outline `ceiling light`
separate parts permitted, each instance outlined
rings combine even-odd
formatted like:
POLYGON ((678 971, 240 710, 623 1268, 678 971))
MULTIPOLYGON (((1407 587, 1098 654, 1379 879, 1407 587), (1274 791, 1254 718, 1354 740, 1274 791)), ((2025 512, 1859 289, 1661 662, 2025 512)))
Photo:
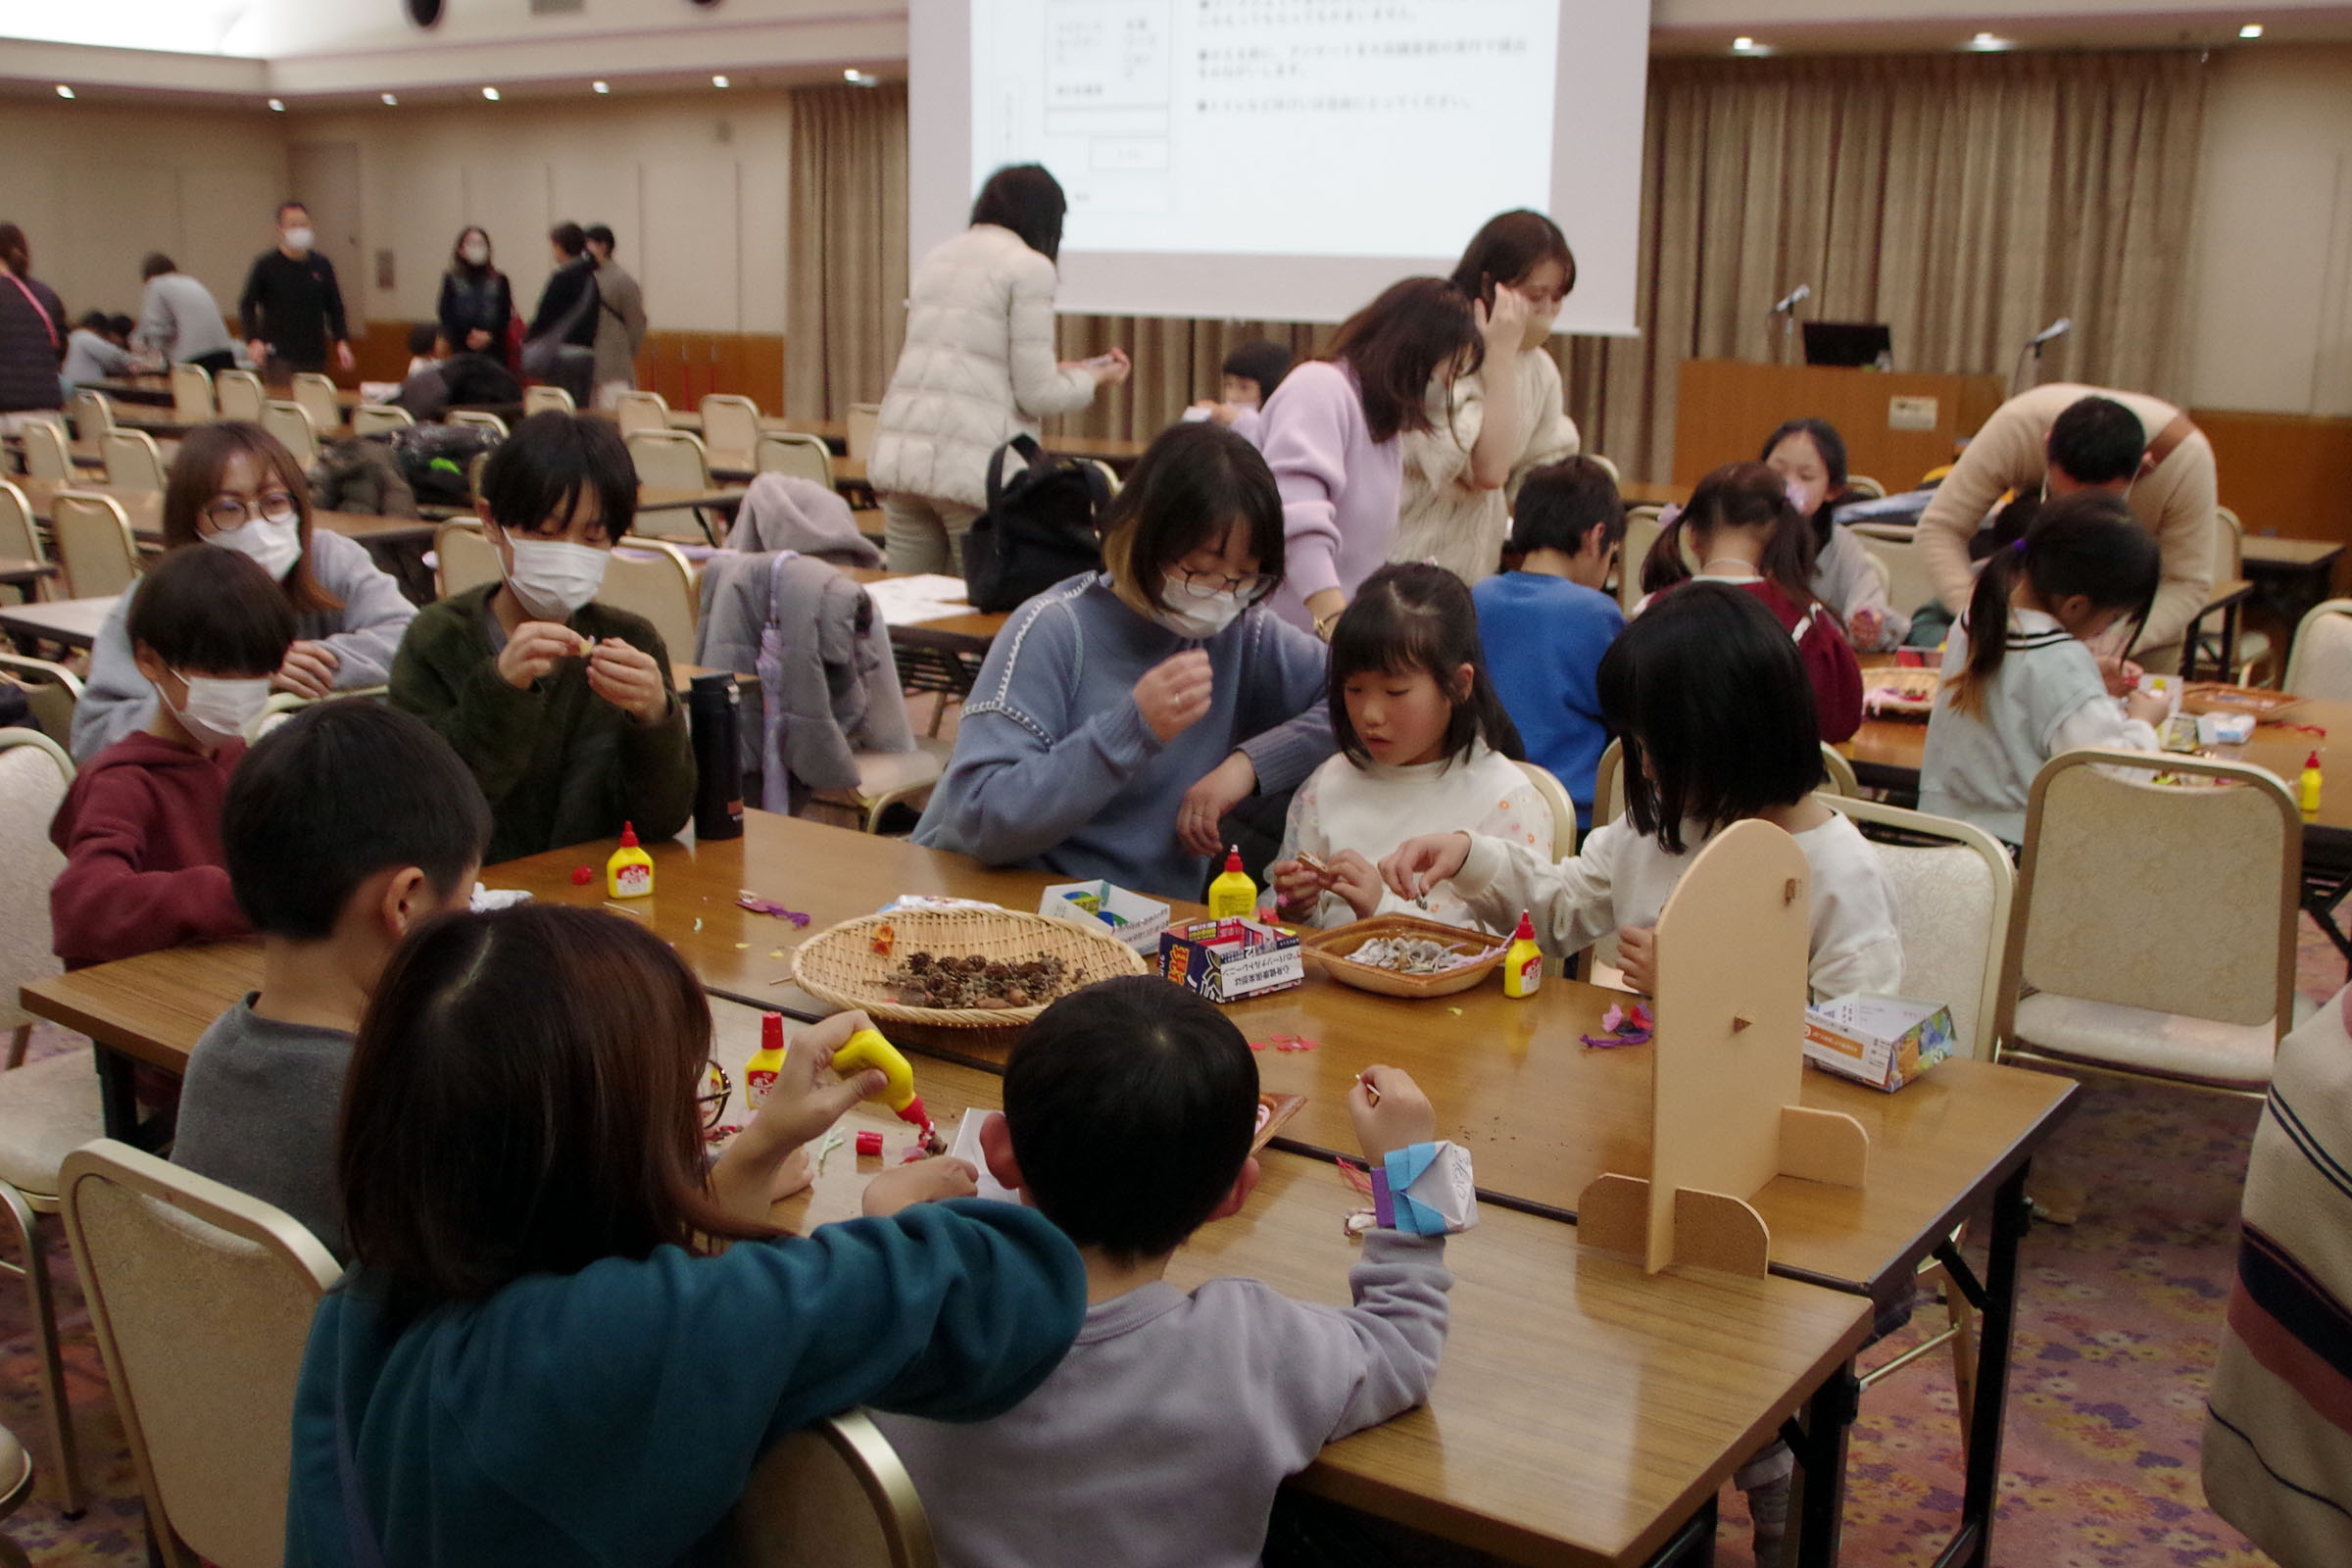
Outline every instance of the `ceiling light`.
POLYGON ((711 84, 714 88, 725 89, 730 85, 728 76, 724 74, 714 74, 711 78, 711 84))
POLYGON ((500 90, 494 86, 486 86, 481 89, 482 96, 486 101, 496 102, 500 100, 500 90))
POLYGON ((2013 47, 2013 41, 1985 31, 1980 31, 1972 36, 1965 47, 1978 52, 1995 52, 2008 50, 2013 47))
POLYGON ((61 83, 56 85, 56 93, 61 99, 72 100, 75 98, 75 91, 69 85, 61 83))
POLYGON ((1736 52, 1747 52, 1753 50, 1755 46, 1755 40, 1751 37, 1742 35, 1735 38, 1731 47, 1736 52))
POLYGON ((381 101, 385 106, 396 106, 398 102, 396 95, 390 92, 385 92, 380 95, 381 101))
POLYGON ((2242 25, 2238 31, 2238 36, 2242 39, 2253 39, 2260 38, 2264 32, 2264 24, 2257 23, 2250 23, 2242 25))
POLYGON ((878 76, 851 68, 844 71, 844 78, 847 83, 860 87, 871 87, 878 84, 878 76))
POLYGON ((274 97, 268 100, 268 106, 273 112, 284 113, 286 107, 283 100, 274 97))
POLYGON ((598 94, 609 94, 611 90, 610 82, 603 80, 592 81, 592 90, 598 94))

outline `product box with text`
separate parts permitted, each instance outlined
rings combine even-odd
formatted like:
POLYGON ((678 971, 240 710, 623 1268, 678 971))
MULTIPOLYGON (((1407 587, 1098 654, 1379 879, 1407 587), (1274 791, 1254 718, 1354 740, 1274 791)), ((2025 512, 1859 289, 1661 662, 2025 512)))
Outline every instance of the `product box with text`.
POLYGON ((1297 937, 1254 920, 1233 917, 1227 920, 1191 922, 1162 934, 1159 944, 1159 966, 1164 976, 1217 1003, 1227 1003, 1298 985, 1303 981, 1302 950, 1297 937))
POLYGON ((1890 1093, 1917 1079, 1955 1049, 1955 1026, 1947 1004, 1855 995, 1836 999, 1808 1008, 1805 1057, 1817 1066, 1890 1093))

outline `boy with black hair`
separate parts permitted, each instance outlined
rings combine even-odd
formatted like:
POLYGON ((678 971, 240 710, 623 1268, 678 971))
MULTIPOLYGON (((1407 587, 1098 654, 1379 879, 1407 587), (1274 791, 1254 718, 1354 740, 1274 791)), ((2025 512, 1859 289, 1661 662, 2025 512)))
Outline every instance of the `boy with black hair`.
POLYGON ((1266 339, 1252 339, 1236 346, 1223 363, 1220 398, 1196 404, 1188 416, 1212 418, 1255 443, 1262 428, 1262 408, 1293 366, 1293 355, 1285 346, 1266 339))
POLYGON ((1615 483, 1604 466, 1589 458, 1575 457, 1531 471, 1521 486, 1514 512, 1509 548, 1521 557, 1515 569, 1487 577, 1472 587, 1490 675, 1526 747, 1528 759, 1554 774, 1576 805, 1580 831, 1591 827, 1597 762, 1609 737, 1600 715, 1596 677, 1600 659, 1626 625, 1622 609, 1604 587, 1626 533, 1625 510, 1615 483))
POLYGON ((125 624, 137 667, 160 699, 148 726, 102 750, 76 776, 51 826, 51 838, 69 860, 50 893, 55 951, 71 969, 183 944, 243 935, 249 928, 232 896, 221 848, 220 814, 227 782, 269 699, 270 684, 296 636, 293 612, 280 586, 248 557, 225 549, 189 548, 169 552, 136 585, 125 624))
POLYGON ((692 813, 696 774, 683 708, 674 695, 666 646, 645 618, 595 602, 614 542, 627 532, 636 507, 637 473, 616 428, 592 416, 547 411, 521 421, 484 464, 477 511, 502 569, 502 580, 449 596, 417 612, 395 658, 388 690, 392 705, 424 718, 467 762, 491 806, 495 821, 486 858, 495 861, 618 834, 627 821, 648 841, 674 835, 692 813))
MULTIPOLYGON (((1185 1294, 1162 1279, 1174 1251, 1201 1224, 1236 1213, 1255 1184, 1256 1065, 1242 1033, 1209 1003, 1153 975, 1102 982, 1054 1003, 1012 1050, 1004 1088, 1004 1112, 982 1128, 988 1168, 1076 1242, 1087 1268, 1089 1309, 1073 1349, 1043 1385, 1011 1412, 976 1426, 948 1426, 906 1416, 877 1416, 914 1479, 948 1568, 995 1568, 1050 1562, 1236 1568, 1257 1564, 1276 1490, 1330 1442, 1401 1413, 1426 1397, 1444 1343, 1450 1282, 1440 1238, 1372 1229, 1349 1278, 1355 1304, 1342 1309, 1294 1301, 1256 1280, 1217 1279, 1185 1294)), ((1410 1078, 1395 1068, 1373 1067, 1348 1097, 1358 1138, 1369 1160, 1436 1138, 1436 1113, 1410 1078)))
POLYGON ((338 1257, 344 1256, 342 1217, 333 1175, 336 1125, 344 1079, 361 1015, 388 959, 409 929, 434 915, 466 906, 490 830, 490 809, 463 760, 422 721, 368 700, 346 699, 306 709, 254 747, 230 782, 220 819, 227 870, 237 902, 263 939, 263 984, 212 1023, 190 1054, 179 1105, 172 1161, 272 1203, 303 1223, 338 1257))

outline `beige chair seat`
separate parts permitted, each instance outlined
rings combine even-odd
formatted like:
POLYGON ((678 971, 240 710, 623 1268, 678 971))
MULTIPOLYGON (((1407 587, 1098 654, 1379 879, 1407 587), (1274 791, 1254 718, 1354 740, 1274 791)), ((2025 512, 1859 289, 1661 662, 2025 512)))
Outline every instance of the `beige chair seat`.
POLYGON ((31 1487, 33 1467, 29 1453, 14 1434, 0 1427, 0 1514, 11 1512, 22 1502, 31 1487))
POLYGON ((91 1052, 85 1048, 34 1062, 8 1072, 4 1083, 6 1114, 0 1114, 0 1180, 33 1197, 54 1198, 58 1192, 59 1170, 68 1153, 104 1134, 102 1103, 91 1052))
POLYGON ((918 740, 917 749, 910 752, 861 752, 855 754, 859 775, 858 793, 870 799, 937 783, 952 748, 943 742, 918 740))
POLYGON ((2014 1034, 2023 1049, 2093 1064, 2255 1091, 2269 1083, 2278 1033, 2275 1024, 2243 1025, 2038 992, 2016 1003, 2014 1034))

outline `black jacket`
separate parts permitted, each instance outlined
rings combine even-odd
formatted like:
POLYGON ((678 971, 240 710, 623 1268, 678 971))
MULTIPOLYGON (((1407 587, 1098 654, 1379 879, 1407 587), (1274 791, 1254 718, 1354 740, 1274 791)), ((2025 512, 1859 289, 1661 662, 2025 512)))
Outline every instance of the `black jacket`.
POLYGON ((592 348, 596 331, 599 299, 593 259, 584 255, 560 267, 549 276, 526 333, 526 339, 536 339, 550 332, 576 313, 576 318, 563 335, 564 343, 592 348))
POLYGON ((436 310, 438 327, 455 352, 468 352, 467 334, 475 329, 490 333, 490 343, 480 351, 504 362, 506 358, 506 340, 513 310, 511 283, 504 273, 491 270, 479 280, 467 278, 453 270, 444 274, 436 310))
POLYGON ((269 343, 274 358, 302 370, 324 368, 329 343, 349 340, 344 305, 331 262, 317 250, 293 258, 274 248, 256 259, 239 301, 244 339, 269 343))
POLYGON ((62 302, 49 286, 35 278, 16 278, 0 270, 0 414, 60 409, 63 401, 59 373, 69 330, 62 302))

